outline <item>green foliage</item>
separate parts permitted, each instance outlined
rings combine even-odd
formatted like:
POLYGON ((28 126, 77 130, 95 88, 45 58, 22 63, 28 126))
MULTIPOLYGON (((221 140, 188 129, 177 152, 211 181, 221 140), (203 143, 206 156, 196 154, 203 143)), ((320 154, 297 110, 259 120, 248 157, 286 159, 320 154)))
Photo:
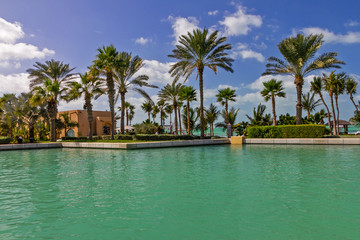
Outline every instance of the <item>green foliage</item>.
POLYGON ((61 139, 62 141, 77 140, 88 140, 88 138, 86 137, 62 137, 61 139))
POLYGON ((270 126, 251 126, 247 128, 249 138, 321 138, 325 135, 326 129, 324 125, 314 125, 308 124, 310 125, 292 125, 270 126))
POLYGON ((156 124, 149 122, 142 122, 144 123, 134 125, 136 135, 137 134, 155 134, 157 132, 158 128, 156 124))
POLYGON ((9 144, 11 142, 11 138, 9 137, 0 137, 0 144, 9 144))
POLYGON ((247 136, 247 132, 246 130, 249 125, 249 123, 244 121, 239 123, 235 125, 234 124, 234 129, 235 133, 239 136, 247 136))
POLYGON ((192 140, 197 138, 191 135, 181 135, 163 134, 159 135, 151 134, 137 134, 134 136, 136 140, 151 141, 156 141, 175 140, 192 140))

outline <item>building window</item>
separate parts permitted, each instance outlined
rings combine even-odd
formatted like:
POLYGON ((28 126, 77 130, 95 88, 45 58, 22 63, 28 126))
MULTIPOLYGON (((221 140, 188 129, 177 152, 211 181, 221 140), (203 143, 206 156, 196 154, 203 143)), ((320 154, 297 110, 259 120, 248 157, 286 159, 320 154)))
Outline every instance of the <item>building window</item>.
POLYGON ((75 133, 74 130, 71 129, 66 132, 66 137, 75 137, 75 133))

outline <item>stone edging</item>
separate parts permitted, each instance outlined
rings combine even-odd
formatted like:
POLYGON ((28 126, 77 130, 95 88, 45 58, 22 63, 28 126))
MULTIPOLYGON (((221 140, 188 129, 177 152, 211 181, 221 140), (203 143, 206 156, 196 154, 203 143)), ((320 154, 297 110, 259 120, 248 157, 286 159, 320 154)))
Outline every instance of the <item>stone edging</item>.
POLYGON ((226 138, 222 138, 220 139, 212 139, 196 140, 174 141, 168 141, 148 142, 126 143, 101 143, 97 142, 93 143, 89 142, 68 142, 46 143, 39 143, 17 144, 8 144, 0 145, 0 151, 5 150, 16 150, 33 149, 56 148, 83 148, 118 149, 139 149, 152 148, 175 147, 194 146, 211 145, 226 144, 230 144, 230 140, 226 138))

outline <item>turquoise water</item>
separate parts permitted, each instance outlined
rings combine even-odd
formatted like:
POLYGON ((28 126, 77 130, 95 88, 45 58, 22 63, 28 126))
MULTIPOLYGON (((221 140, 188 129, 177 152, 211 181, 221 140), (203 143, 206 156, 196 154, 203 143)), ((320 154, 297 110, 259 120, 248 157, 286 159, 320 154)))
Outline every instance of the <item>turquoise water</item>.
POLYGON ((205 239, 356 239, 360 239, 360 148, 356 146, 266 146, 257 145, 237 146, 217 146, 157 149, 125 151, 103 150, 56 149, 48 150, 10 151, 0 153, 0 239, 205 239))

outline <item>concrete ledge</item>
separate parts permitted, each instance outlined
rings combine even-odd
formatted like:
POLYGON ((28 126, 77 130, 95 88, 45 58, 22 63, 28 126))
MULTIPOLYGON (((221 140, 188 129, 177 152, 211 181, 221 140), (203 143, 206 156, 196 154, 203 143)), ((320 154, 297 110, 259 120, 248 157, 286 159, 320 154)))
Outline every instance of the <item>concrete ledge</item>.
POLYGON ((0 151, 5 150, 17 150, 32 149, 36 149, 55 148, 62 148, 62 143, 28 143, 26 144, 4 144, 0 145, 0 151))
POLYGON ((244 144, 278 144, 299 145, 360 145, 360 138, 272 138, 274 139, 268 138, 245 138, 243 141, 244 144))

